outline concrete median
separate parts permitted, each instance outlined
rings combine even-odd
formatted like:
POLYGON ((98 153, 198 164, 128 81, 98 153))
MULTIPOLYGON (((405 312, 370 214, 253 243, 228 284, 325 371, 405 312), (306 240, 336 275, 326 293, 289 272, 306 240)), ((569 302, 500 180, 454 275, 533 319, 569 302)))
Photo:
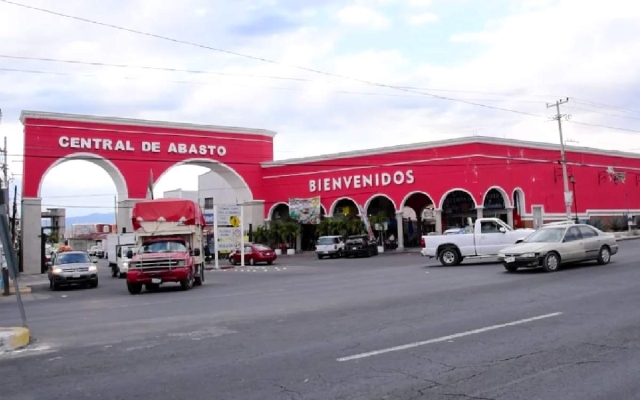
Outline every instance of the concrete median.
POLYGON ((13 327, 9 328, 0 328, 0 353, 16 350, 24 347, 28 345, 30 341, 30 333, 29 329, 20 327, 13 327))

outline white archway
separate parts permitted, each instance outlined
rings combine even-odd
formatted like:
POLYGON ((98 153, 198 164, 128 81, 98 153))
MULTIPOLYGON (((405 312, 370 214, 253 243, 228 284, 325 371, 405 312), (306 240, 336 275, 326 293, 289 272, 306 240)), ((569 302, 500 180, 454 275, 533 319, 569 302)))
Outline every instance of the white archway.
POLYGON ((243 177, 238 174, 235 170, 225 164, 215 160, 199 158, 190 158, 176 163, 165 170, 155 181, 159 182, 166 173, 173 168, 183 165, 192 165, 206 168, 212 171, 222 178, 226 182, 227 182, 236 195, 236 203, 242 203, 254 200, 252 190, 246 182, 243 177))
POLYGON ((476 200, 474 196, 467 190, 462 188, 454 188, 444 193, 440 200, 438 208, 443 210, 444 203, 447 197, 454 192, 459 191, 459 192, 463 192, 469 195, 472 200, 474 204, 475 209, 478 205, 476 200))
POLYGON ((273 214, 277 207, 283 205, 289 207, 289 203, 283 202, 275 202, 270 208, 267 215, 267 219, 265 220, 271 221, 273 218, 273 214))
POLYGON ((126 181, 120 170, 109 160, 99 155, 88 153, 74 153, 59 159, 52 163, 42 175, 38 187, 37 195, 40 199, 43 184, 45 176, 55 167, 69 161, 79 159, 90 162, 100 167, 107 172, 113 181, 116 187, 117 193, 119 199, 128 199, 128 189, 126 181))
POLYGON ((371 197, 365 202, 364 207, 364 212, 368 214, 368 209, 371 203, 374 199, 379 198, 379 197, 388 199, 390 201, 394 208, 395 212, 398 212, 398 208, 395 203, 391 198, 391 197, 385 194, 381 193, 380 194, 376 194, 371 197))
MULTIPOLYGON (((520 216, 524 216, 526 212, 525 200, 525 196, 524 192, 520 187, 516 187, 513 191, 512 193, 512 197, 515 201, 516 197, 518 199, 519 209, 516 210, 520 216)), ((514 206, 515 208, 515 203, 514 206)))
POLYGON ((423 191, 413 191, 409 193, 403 198, 403 199, 400 205, 401 209, 405 209, 403 208, 406 207, 406 202, 408 201, 410 197, 416 194, 421 194, 425 196, 435 205, 434 198, 430 195, 427 193, 423 191))
POLYGON ((323 213, 323 217, 324 215, 325 217, 328 216, 327 211, 324 205, 320 204, 322 205, 320 205, 323 213))
POLYGON ((335 209, 336 209, 338 203, 343 200, 348 200, 352 202, 358 208, 358 204, 353 198, 349 197, 340 197, 335 200, 330 207, 329 212, 330 210, 329 214, 326 213, 324 214, 330 217, 333 217, 335 213, 335 209))
POLYGON ((511 207, 511 202, 509 197, 506 191, 502 188, 498 186, 491 186, 491 187, 487 189, 484 193, 482 201, 482 205, 484 206, 488 193, 492 190, 495 190, 500 193, 503 199, 504 203, 505 209, 511 207))

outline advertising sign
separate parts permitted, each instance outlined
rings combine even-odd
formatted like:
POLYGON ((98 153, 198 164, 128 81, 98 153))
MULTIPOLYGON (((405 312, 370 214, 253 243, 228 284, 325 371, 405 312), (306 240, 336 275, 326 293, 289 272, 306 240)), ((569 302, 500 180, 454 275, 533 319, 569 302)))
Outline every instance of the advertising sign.
POLYGON ((320 224, 321 216, 322 209, 321 207, 320 196, 309 198, 290 198, 289 203, 290 217, 293 219, 298 221, 302 224, 320 224))
POLYGON ((207 226, 211 226, 214 225, 214 214, 212 213, 204 213, 205 223, 207 226))
POLYGON ((375 240, 375 236, 373 231, 369 220, 364 210, 363 206, 358 204, 358 206, 361 218, 363 222, 364 223, 368 233, 371 240, 375 240))

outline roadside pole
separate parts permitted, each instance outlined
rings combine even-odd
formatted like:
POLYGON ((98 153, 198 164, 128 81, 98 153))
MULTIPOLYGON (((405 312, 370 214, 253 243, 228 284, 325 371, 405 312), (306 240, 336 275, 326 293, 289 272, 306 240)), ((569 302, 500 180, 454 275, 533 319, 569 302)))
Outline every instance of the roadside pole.
POLYGON ((4 252, 9 274, 14 283, 14 287, 22 321, 23 327, 27 328, 27 322, 26 315, 19 288, 19 284, 17 278, 17 264, 16 255, 10 240, 11 234, 9 225, 7 207, 5 207, 7 203, 6 193, 3 189, 0 194, 0 239, 4 252))
MULTIPOLYGON (((567 98, 551 104, 547 104, 547 108, 555 107, 557 112, 553 119, 558 121, 559 134, 560 138, 561 158, 562 173, 563 177, 564 195, 566 213, 568 221, 572 219, 571 205, 572 207, 574 193, 569 188, 566 157, 564 143, 561 121, 563 117, 568 119, 571 116, 561 114, 560 109, 560 105, 567 103, 570 100, 567 98)), ((577 209, 575 213, 578 213, 577 209)))
POLYGON ((241 267, 245 267, 245 252, 244 231, 244 209, 243 205, 240 205, 240 234, 241 238, 240 242, 241 248, 241 267))
POLYGON ((214 205, 213 210, 214 233, 214 257, 215 261, 214 266, 215 269, 219 269, 219 259, 218 238, 218 223, 217 219, 218 215, 218 210, 217 205, 214 205))

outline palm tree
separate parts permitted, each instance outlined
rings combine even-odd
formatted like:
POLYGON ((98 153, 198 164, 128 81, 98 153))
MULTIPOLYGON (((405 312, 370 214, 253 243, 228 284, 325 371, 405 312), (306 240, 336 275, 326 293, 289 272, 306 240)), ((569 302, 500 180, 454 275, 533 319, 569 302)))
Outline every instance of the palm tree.
POLYGON ((330 218, 324 218, 317 227, 317 232, 319 236, 328 236, 333 234, 335 224, 333 220, 330 218))
POLYGON ((363 234, 365 231, 365 227, 364 223, 361 218, 357 217, 356 218, 352 218, 348 220, 347 225, 347 229, 349 234, 352 235, 356 235, 363 234))
POLYGON ((288 221, 284 223, 283 222, 280 233, 283 243, 287 243, 289 248, 295 248, 295 241, 300 231, 300 224, 294 221, 288 221))

